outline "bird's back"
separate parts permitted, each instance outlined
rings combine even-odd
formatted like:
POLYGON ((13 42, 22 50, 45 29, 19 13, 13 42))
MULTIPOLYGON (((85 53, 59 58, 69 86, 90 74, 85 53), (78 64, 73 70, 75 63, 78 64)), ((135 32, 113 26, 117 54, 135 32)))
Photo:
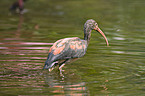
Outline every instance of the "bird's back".
POLYGON ((81 39, 77 37, 73 37, 71 38, 67 38, 61 39, 55 42, 51 48, 50 48, 48 57, 46 62, 51 62, 51 63, 58 60, 63 60, 73 58, 78 58, 84 56, 85 52, 86 54, 87 46, 87 41, 81 39))

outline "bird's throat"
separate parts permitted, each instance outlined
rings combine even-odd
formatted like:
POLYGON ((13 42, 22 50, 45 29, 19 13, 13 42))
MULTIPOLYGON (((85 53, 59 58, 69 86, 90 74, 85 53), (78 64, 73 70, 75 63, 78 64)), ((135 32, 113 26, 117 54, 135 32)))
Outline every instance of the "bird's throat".
POLYGON ((88 30, 84 30, 84 40, 88 41, 87 42, 87 46, 89 43, 91 35, 91 31, 93 30, 90 29, 86 29, 88 30))

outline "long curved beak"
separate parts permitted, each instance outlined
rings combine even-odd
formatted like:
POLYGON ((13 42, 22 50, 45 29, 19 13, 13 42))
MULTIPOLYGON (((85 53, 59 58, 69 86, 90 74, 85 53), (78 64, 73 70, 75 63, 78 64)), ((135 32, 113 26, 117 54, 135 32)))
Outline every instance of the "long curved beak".
POLYGON ((94 28, 94 30, 98 31, 104 38, 106 41, 107 46, 109 46, 108 40, 107 39, 104 33, 103 33, 99 27, 95 27, 97 28, 94 28))

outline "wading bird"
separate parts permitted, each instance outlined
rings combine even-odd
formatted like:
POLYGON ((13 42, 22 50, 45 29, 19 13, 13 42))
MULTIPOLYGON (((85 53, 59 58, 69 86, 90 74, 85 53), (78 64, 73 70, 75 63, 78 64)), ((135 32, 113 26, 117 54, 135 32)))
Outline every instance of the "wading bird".
POLYGON ((95 30, 102 34, 101 35, 105 38, 107 45, 109 45, 108 41, 106 37, 99 27, 98 26, 98 25, 93 19, 89 19, 89 21, 88 19, 84 25, 84 40, 81 39, 77 37, 67 38, 61 39, 55 42, 51 48, 50 48, 47 60, 46 61, 43 69, 49 69, 49 71, 53 70, 54 67, 58 65, 59 65, 59 69, 61 73, 61 71, 63 66, 67 63, 71 61, 81 57, 84 56, 87 50, 88 45, 90 40, 91 35, 91 31, 94 30, 95 30))
POLYGON ((17 13, 23 14, 24 6, 24 2, 27 0, 19 0, 15 2, 14 2, 11 6, 9 10, 13 13, 19 12, 17 13))

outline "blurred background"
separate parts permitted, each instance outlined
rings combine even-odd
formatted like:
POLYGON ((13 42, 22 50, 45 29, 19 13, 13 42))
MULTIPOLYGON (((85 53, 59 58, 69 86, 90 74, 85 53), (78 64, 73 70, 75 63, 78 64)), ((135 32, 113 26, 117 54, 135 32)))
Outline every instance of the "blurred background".
POLYGON ((44 96, 104 96, 144 96, 145 92, 145 0, 24 0, 26 2, 18 2, 18 0, 1 0, 0 7, 0 92, 1 96, 17 95, 21 96, 25 95, 44 96), (71 37, 78 37, 83 39, 83 26, 87 19, 93 19, 97 21, 99 26, 103 31, 106 35, 110 44, 110 47, 106 47, 105 41, 100 34, 96 32, 92 32, 92 36, 90 42, 87 52, 85 56, 76 61, 71 64, 66 65, 63 69, 65 70, 63 73, 64 77, 61 77, 57 69, 50 72, 47 70, 42 70, 43 66, 48 54, 49 49, 55 41, 62 38, 71 37))

